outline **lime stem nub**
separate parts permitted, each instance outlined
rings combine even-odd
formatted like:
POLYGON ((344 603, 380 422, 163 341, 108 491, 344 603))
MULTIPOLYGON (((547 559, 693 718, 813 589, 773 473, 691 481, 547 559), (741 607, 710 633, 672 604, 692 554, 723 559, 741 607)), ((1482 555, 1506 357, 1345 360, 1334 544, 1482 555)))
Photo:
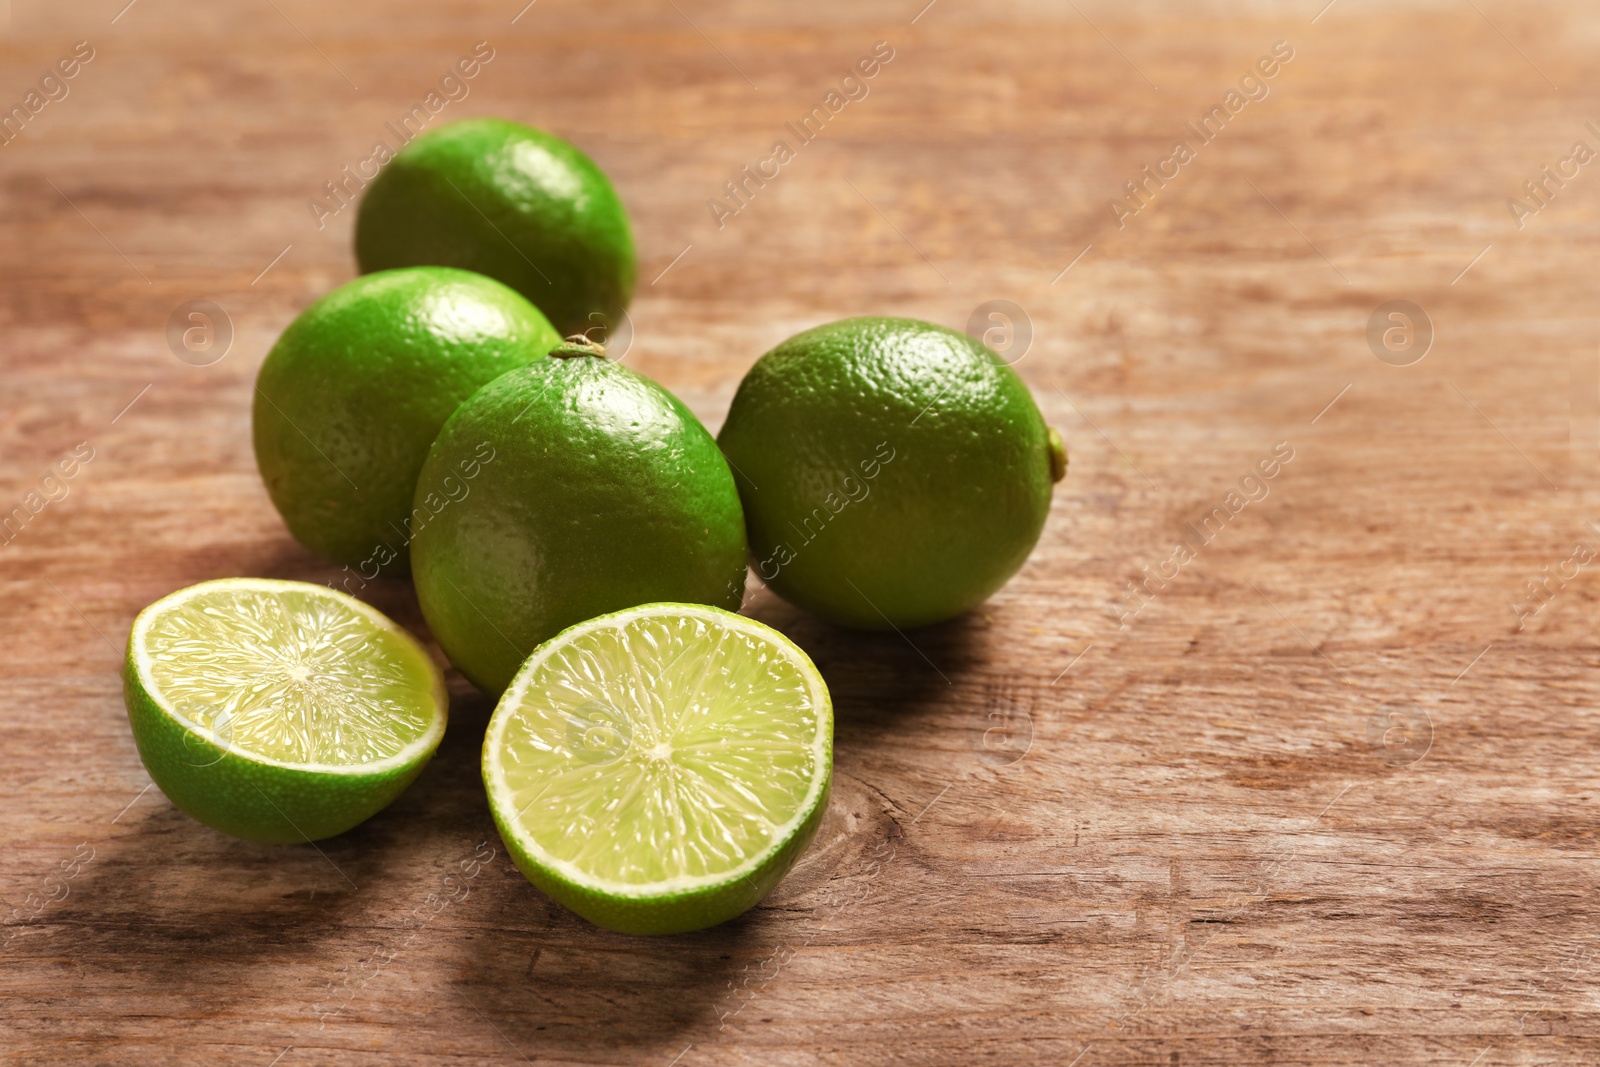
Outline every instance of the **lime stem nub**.
POLYGON ((1068 467, 1068 453, 1063 439, 1058 431, 1053 428, 1049 428, 1047 437, 1050 462, 1050 470, 1052 483, 1059 482, 1065 477, 1068 467))
POLYGON ((548 354, 552 357, 564 359, 583 357, 605 358, 605 348, 603 344, 592 340, 581 334, 575 334, 568 337, 548 354))

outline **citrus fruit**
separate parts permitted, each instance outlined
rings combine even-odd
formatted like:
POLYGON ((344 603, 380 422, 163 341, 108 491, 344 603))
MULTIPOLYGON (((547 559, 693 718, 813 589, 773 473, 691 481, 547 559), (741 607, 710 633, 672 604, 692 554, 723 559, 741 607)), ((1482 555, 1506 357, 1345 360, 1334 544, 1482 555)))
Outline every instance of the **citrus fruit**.
POLYGON ((171 594, 140 612, 131 631, 124 673, 125 702, 140 757, 155 783, 180 808, 208 826, 245 839, 266 842, 297 842, 333 836, 359 824, 392 802, 426 765, 444 735, 448 705, 440 672, 417 642, 380 612, 345 594, 314 584, 266 579, 227 579, 207 582, 171 594))
POLYGON ((826 685, 808 657, 781 634, 757 622, 713 607, 652 603, 579 623, 542 645, 517 674, 491 718, 483 746, 483 772, 492 815, 512 857, 527 878, 552 898, 600 926, 625 933, 664 934, 700 929, 732 918, 759 902, 786 873, 813 837, 826 809, 831 778, 832 708, 826 685))
POLYGON ((478 118, 457 122, 423 133, 404 147, 366 189, 359 208, 355 234, 355 251, 362 271, 435 263, 470 269, 501 280, 527 297, 566 335, 618 323, 631 298, 636 274, 635 252, 625 209, 608 179, 590 159, 568 142, 538 129, 500 119, 478 118))
POLYGON ((483 447, 493 451, 469 497, 444 509, 421 530, 412 547, 413 578, 422 610, 436 639, 455 665, 482 690, 498 695, 537 645, 576 622, 642 603, 670 600, 738 607, 742 600, 746 553, 743 518, 733 477, 715 442, 694 415, 660 385, 603 357, 603 347, 573 337, 543 360, 503 375, 476 393, 446 422, 424 465, 418 491, 483 447))
POLYGON ((742 380, 718 439, 737 476, 756 572, 780 596, 834 623, 869 630, 927 625, 956 615, 989 598, 1021 566, 1036 542, 1049 509, 1053 482, 1065 474, 1066 454, 1059 435, 1048 428, 1022 380, 983 344, 955 331, 909 319, 856 317, 796 334, 763 356, 742 380))
MULTIPOLYGON (((253 429, 256 460, 269 494, 292 534, 309 548, 370 578, 407 572, 407 544, 432 513, 412 510, 418 473, 433 438, 456 407, 481 386, 506 371, 544 356, 560 338, 541 313, 511 289, 484 276, 449 268, 428 267, 383 272, 356 279, 318 300, 293 322, 270 351, 259 372, 254 400, 253 429)), ((470 493, 469 468, 437 472, 427 488, 442 500, 470 493)))

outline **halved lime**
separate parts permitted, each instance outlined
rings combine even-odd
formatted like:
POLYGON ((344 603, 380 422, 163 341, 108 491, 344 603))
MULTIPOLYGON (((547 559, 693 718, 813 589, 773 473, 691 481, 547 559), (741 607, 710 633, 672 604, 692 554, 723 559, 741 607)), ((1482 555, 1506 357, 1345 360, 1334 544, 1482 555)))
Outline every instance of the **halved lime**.
POLYGON ((210 827, 256 842, 299 842, 333 836, 361 823, 394 800, 426 765, 443 736, 448 708, 441 673, 418 642, 376 609, 332 588, 300 582, 244 578, 205 582, 169 595, 141 611, 131 630, 124 674, 125 701, 140 756, 154 781, 176 805, 210 827))
POLYGON ((606 615, 570 627, 539 647, 524 664, 496 707, 485 738, 482 763, 490 808, 509 852, 526 877, 549 896, 598 925, 624 933, 665 934, 699 929, 728 920, 758 903, 786 873, 814 835, 828 804, 833 726, 831 701, 822 677, 803 651, 769 626, 704 605, 651 604, 606 615))

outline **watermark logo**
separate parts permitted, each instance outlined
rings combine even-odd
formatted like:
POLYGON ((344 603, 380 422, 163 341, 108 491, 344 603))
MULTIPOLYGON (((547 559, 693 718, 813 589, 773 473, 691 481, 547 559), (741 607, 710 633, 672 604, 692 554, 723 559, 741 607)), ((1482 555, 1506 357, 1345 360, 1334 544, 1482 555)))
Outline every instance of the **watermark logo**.
POLYGON ((971 337, 983 343, 996 353, 1006 365, 1014 364, 1027 354, 1033 339, 1031 319, 1020 306, 1009 300, 995 299, 984 302, 974 309, 966 325, 965 332, 971 337))
POLYGON ((625 309, 621 314, 621 322, 613 329, 606 315, 600 311, 591 312, 588 317, 591 325, 583 331, 583 336, 592 342, 603 346, 605 350, 605 358, 611 361, 621 363, 631 349, 634 338, 634 326, 630 315, 625 309))
POLYGON ((627 752, 632 743, 632 728, 628 717, 608 702, 601 699, 592 699, 566 712, 566 744, 569 751, 581 761, 599 766, 612 765, 627 752))
POLYGON ((1427 711, 1414 705, 1385 704, 1377 708, 1367 723, 1366 738, 1369 749, 1386 763, 1396 767, 1409 767, 1424 758, 1431 749, 1434 732, 1433 723, 1427 711))
POLYGON ((1030 751, 1034 735, 1031 715, 1025 710, 1007 705, 990 710, 987 717, 989 726, 980 733, 978 740, 978 756, 983 761, 996 767, 1008 767, 1022 760, 1030 751))
POLYGON ((1426 356, 1433 342, 1434 330, 1430 318, 1420 306, 1410 300, 1392 300, 1378 306, 1369 317, 1366 333, 1368 347, 1379 360, 1392 366, 1403 367, 1415 364, 1426 356))
POLYGON ((203 768, 216 764, 233 750, 233 718, 225 708, 215 718, 208 732, 184 730, 182 740, 185 751, 183 757, 185 763, 192 767, 203 768))
POLYGON ((169 348, 178 359, 187 364, 198 367, 209 366, 221 360, 231 348, 234 332, 231 319, 225 310, 213 301, 198 298, 175 307, 166 324, 166 335, 169 348))

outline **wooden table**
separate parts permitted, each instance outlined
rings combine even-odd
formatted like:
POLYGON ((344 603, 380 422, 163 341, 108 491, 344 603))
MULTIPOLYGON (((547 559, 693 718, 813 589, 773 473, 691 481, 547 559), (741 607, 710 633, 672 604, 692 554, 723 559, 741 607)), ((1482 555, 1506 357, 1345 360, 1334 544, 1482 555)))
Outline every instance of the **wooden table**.
MULTIPOLYGON (((1 42, 0 106, 19 102, 82 40, 92 52, 0 151, 1 508, 41 503, 0 550, 3 662, 0 1050, 15 1064, 681 1064, 1592 1064, 1600 1060, 1596 578, 1600 509, 1600 346, 1594 269, 1600 170, 1573 157, 1574 141, 1600 152, 1592 3, 1449 2, 1067 3, 578 4, 569 0, 317 4, 15 0, 1 42), (1009 355, 1071 447, 1072 467, 1032 562, 979 613, 905 637, 839 633, 762 594, 747 609, 789 633, 818 660, 838 706, 836 797, 820 842, 770 900, 739 921, 699 934, 644 941, 599 931, 542 898, 506 861, 485 809, 475 756, 489 704, 455 677, 451 732, 429 770, 391 810, 321 847, 264 847, 230 840, 177 812, 148 781, 127 730, 117 674, 127 630, 140 607, 193 581, 240 574, 327 580, 335 570, 292 543, 258 482, 248 436, 251 381, 267 347, 299 308, 352 275, 352 215, 325 195, 480 40, 495 56, 435 120, 504 114, 569 136, 611 173, 633 215, 642 260, 629 364, 668 385, 714 427, 753 358, 798 329, 848 314, 893 312, 961 327, 989 300, 1015 304, 1009 355), (189 349, 168 343, 169 317, 195 299, 214 302, 232 328, 189 349), (737 203, 723 189, 783 140, 795 157, 737 203), (880 41, 893 57, 833 113, 827 95, 880 41), (467 898, 438 907, 444 879, 477 856, 467 898), (827 121, 805 142, 788 127, 820 106, 827 121), (93 456, 64 481, 48 473, 76 448, 93 456), (1245 482, 1276 446, 1293 458, 1245 482)), ((378 606, 421 626, 408 585, 369 586, 378 606)))

